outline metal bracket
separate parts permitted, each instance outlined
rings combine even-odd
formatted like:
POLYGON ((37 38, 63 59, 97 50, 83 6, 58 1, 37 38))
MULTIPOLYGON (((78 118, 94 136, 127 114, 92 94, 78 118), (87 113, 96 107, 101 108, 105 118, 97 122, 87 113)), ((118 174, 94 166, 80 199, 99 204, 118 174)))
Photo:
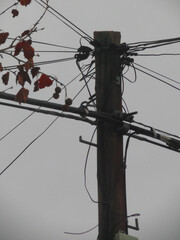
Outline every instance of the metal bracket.
POLYGON ((97 144, 86 141, 82 139, 82 136, 79 136, 79 142, 92 146, 97 147, 97 144))
POLYGON ((130 226, 128 225, 127 227, 134 230, 138 231, 139 229, 139 225, 138 220, 139 219, 135 218, 135 226, 130 226))

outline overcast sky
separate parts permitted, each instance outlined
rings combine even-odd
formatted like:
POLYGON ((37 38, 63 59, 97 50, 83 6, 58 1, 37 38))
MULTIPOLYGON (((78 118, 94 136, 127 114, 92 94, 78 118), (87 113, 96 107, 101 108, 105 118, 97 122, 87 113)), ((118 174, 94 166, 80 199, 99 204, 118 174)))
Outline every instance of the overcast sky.
MULTIPOLYGON (((97 238, 97 229, 83 235, 68 235, 63 232, 84 232, 98 224, 97 207, 89 198, 84 187, 84 165, 88 146, 78 142, 81 134, 84 140, 89 140, 95 128, 85 123, 59 118, 48 131, 29 148, 0 178, 0 240, 56 240, 85 239, 89 240, 97 238)), ((161 148, 157 146, 131 139, 128 153, 127 166, 127 201, 128 215, 136 213, 142 214, 139 218, 140 231, 129 230, 129 234, 137 237, 141 240, 176 240, 180 239, 180 230, 179 226, 180 218, 180 178, 179 174, 180 164, 180 158, 178 153, 161 148)), ((176 0, 115 0, 109 1, 105 0, 79 1, 50 0, 49 4, 92 37, 94 31, 121 31, 122 41, 127 43, 171 38, 180 36, 179 28, 180 18, 180 2, 176 0)), ((179 91, 169 87, 150 77, 138 72, 137 81, 133 84, 126 82, 124 96, 130 112, 139 111, 134 120, 180 136, 180 124, 179 91)), ((0 169, 5 167, 36 137, 56 118, 36 113, 8 136, 0 142, 0 150, 1 154, 0 169)), ((44 30, 34 34, 34 40, 52 43, 76 48, 80 46, 80 37, 48 12, 39 25, 44 30)), ((34 0, 28 7, 19 7, 19 16, 13 19, 9 10, 2 16, 0 29, 9 32, 12 38, 32 26, 44 10, 34 0)), ((180 82, 179 75, 179 64, 180 56, 139 57, 134 58, 135 62, 174 79, 180 82)), ((73 61, 42 66, 41 70, 58 78, 58 80, 66 84, 80 72, 73 61)), ((26 111, 0 106, 1 125, 0 132, 0 138, 31 113, 26 111)), ((87 178, 88 188, 93 198, 97 200, 96 161, 96 149, 92 148, 88 159, 87 178)), ((46 100, 52 96, 54 87, 33 93, 33 86, 30 92, 30 97, 46 100)), ((166 47, 158 48, 147 53, 162 53, 169 52, 180 53, 180 43, 166 47)), ((59 53, 49 54, 41 53, 40 58, 36 57, 36 61, 50 60, 72 56, 73 54, 66 55, 59 53)), ((84 84, 77 80, 68 86, 68 96, 73 98, 84 84)), ((78 107, 81 102, 88 99, 88 93, 85 89, 74 102, 74 106, 78 107)), ((1 11, 13 4, 13 0, 1 0, 0 6, 1 11)), ((7 92, 15 94, 19 88, 15 84, 15 80, 12 74, 9 85, 15 87, 7 92)), ((35 44, 32 46, 37 50, 58 50, 52 47, 35 44)), ((1 61, 7 66, 14 64, 14 61, 5 58, 1 61)), ((61 98, 54 102, 64 103, 64 92, 61 98)), ((134 218, 128 220, 130 225, 134 225, 134 218)), ((133 79, 133 73, 129 71, 129 77, 133 79)), ((0 84, 2 92, 6 87, 0 84)), ((90 86, 94 89, 93 79, 90 86)), ((83 44, 88 44, 84 39, 83 44)))

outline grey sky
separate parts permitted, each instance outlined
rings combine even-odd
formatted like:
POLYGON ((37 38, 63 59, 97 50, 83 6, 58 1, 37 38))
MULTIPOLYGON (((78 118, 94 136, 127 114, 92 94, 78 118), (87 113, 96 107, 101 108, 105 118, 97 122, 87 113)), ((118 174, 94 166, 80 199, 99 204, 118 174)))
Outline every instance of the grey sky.
MULTIPOLYGON (((70 120, 58 119, 54 125, 18 159, 16 163, 0 177, 0 187, 1 191, 0 198, 0 240, 44 240, 97 239, 97 229, 85 235, 74 236, 64 234, 64 232, 83 232, 98 224, 97 213, 97 207, 89 198, 84 187, 83 170, 87 150, 87 146, 77 142, 80 135, 85 139, 90 140, 94 127, 70 120)), ((180 239, 179 223, 180 219, 180 209, 179 205, 180 197, 180 179, 179 174, 180 162, 179 154, 150 144, 131 139, 128 153, 127 166, 127 186, 128 214, 140 213, 139 221, 140 231, 129 231, 130 235, 136 236, 141 240, 176 240, 180 239)), ((127 0, 98 1, 72 0, 64 1, 50 0, 49 3, 65 16, 71 20, 86 32, 93 37, 93 31, 120 31, 122 36, 122 42, 133 42, 171 38, 179 36, 180 8, 180 2, 175 0, 167 1, 157 0, 150 1, 139 0, 135 1, 127 0)), ((125 91, 124 96, 130 111, 139 111, 136 120, 152 126, 175 134, 180 135, 179 121, 180 117, 179 102, 179 92, 143 74, 138 73, 137 83, 131 84, 125 81, 125 91)), ((1 159, 0 164, 1 170, 18 155, 40 132, 44 130, 54 117, 35 114, 9 136, 0 142, 1 159)), ((80 37, 70 30, 48 12, 39 27, 45 27, 44 31, 34 34, 35 40, 53 43, 78 48, 80 37)), ((1 29, 8 31, 14 36, 31 26, 38 18, 43 9, 34 2, 26 8, 20 8, 20 14, 18 18, 12 19, 9 11, 1 17, 1 29)), ((134 58, 136 62, 175 79, 179 82, 179 56, 163 57, 138 57, 134 58)), ((66 62, 41 67, 43 72, 57 76, 59 80, 66 84, 79 73, 74 62, 66 62)), ((1 123, 0 138, 30 113, 29 112, 0 106, 1 123)), ((96 174, 96 149, 92 148, 89 156, 87 172, 88 187, 94 199, 97 199, 96 174)), ((34 98, 47 99, 52 96, 53 88, 36 93, 30 92, 30 97, 34 98)), ((68 87, 68 96, 73 97, 84 83, 77 81, 68 87)), ((160 48, 149 52, 180 52, 179 44, 160 48)), ((60 58, 65 56, 57 53, 53 55, 42 54, 38 61, 60 58)), ((89 96, 85 90, 73 104, 77 106, 89 96)), ((0 10, 4 9, 15 1, 11 0, 0 2, 0 10)), ((15 64, 11 59, 3 59, 7 65, 15 64)), ((15 86, 9 93, 16 93, 19 88, 15 86)), ((63 93, 61 99, 55 102, 62 103, 64 98, 63 93)), ((134 219, 130 219, 129 224, 134 225, 134 219)), ((12 76, 11 80, 13 87, 15 81, 12 76)), ((129 71, 129 77, 133 78, 133 74, 129 71)), ((1 90, 6 89, 1 83, 1 90)), ((34 45, 35 50, 41 47, 34 45)), ((42 51, 47 47, 41 46, 42 51)), ((92 82, 92 90, 95 84, 92 82)))

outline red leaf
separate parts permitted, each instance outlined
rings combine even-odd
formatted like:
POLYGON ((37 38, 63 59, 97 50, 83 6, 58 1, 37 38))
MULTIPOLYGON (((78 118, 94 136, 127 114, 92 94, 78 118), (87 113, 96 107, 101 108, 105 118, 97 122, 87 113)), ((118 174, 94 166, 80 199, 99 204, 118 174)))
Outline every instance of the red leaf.
POLYGON ((19 0, 20 4, 24 6, 26 6, 31 3, 31 0, 19 0))
POLYGON ((9 35, 9 33, 7 32, 3 33, 0 33, 0 44, 6 43, 5 42, 6 40, 9 35))
POLYGON ((32 48, 32 47, 27 41, 24 41, 17 43, 15 47, 15 51, 14 56, 20 55, 19 54, 23 49, 24 55, 24 57, 28 59, 28 60, 33 58, 34 56, 34 48, 32 48))
POLYGON ((19 91, 15 97, 15 100, 21 104, 22 102, 26 102, 28 98, 29 90, 22 87, 19 91))
POLYGON ((40 78, 38 80, 38 86, 40 89, 51 86, 53 82, 47 75, 43 74, 42 74, 40 78))
POLYGON ((6 84, 7 86, 9 79, 9 72, 8 72, 2 76, 2 80, 5 86, 6 84))
POLYGON ((13 14, 13 18, 19 15, 19 11, 16 9, 12 9, 11 13, 13 14))

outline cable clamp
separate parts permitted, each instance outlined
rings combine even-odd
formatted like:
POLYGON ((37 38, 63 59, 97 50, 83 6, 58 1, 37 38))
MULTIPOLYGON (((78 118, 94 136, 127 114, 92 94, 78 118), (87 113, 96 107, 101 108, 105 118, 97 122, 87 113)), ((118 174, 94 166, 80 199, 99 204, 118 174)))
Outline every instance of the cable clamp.
POLYGON ((154 134, 154 138, 157 138, 157 132, 155 128, 152 128, 153 134, 154 134))

